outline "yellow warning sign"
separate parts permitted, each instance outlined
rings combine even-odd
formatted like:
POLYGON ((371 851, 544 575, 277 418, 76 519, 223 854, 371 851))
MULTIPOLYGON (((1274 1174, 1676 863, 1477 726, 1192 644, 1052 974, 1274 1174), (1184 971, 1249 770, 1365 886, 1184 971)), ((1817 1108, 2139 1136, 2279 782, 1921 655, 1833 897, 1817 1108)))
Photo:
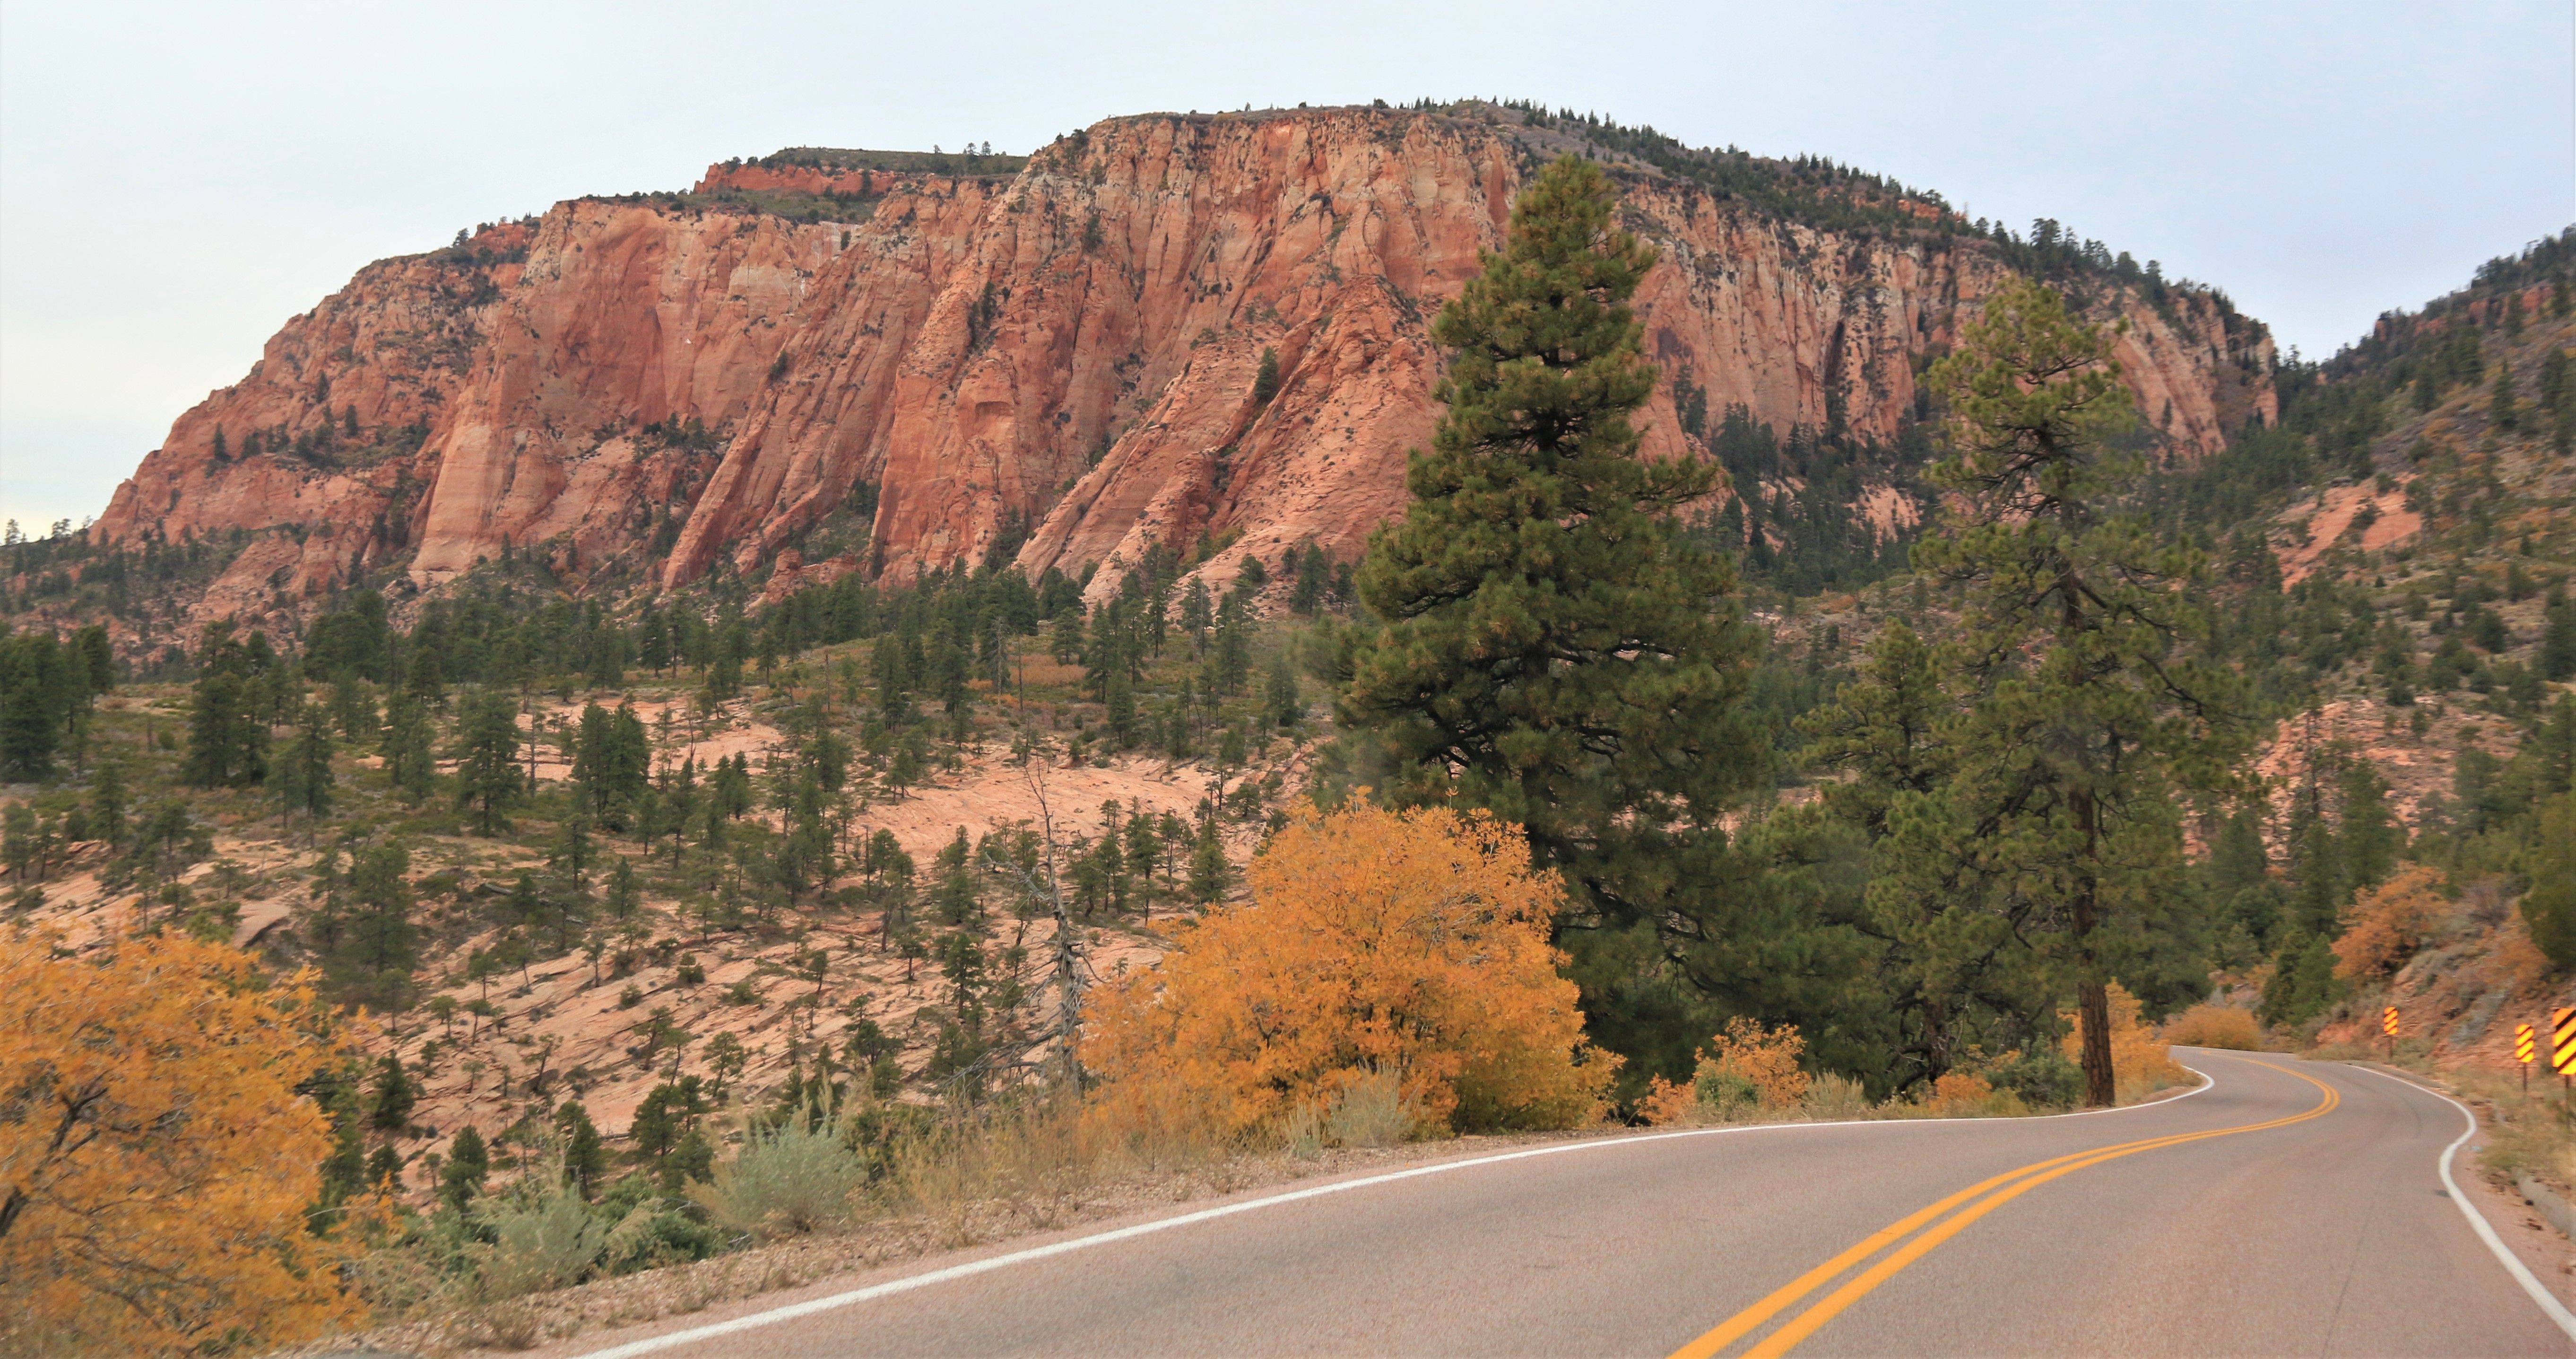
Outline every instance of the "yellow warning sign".
POLYGON ((2529 1064, 2535 1061, 2537 1047, 2534 1026, 2528 1023, 2517 1024, 2514 1046, 2514 1056, 2517 1061, 2524 1064, 2529 1064))
POLYGON ((2399 1010, 2393 1006, 2384 1007, 2383 1018, 2383 1032, 2392 1038, 2398 1035, 2399 1029, 2399 1010))
POLYGON ((2576 1072, 2576 1007, 2554 1009, 2552 1016, 2552 1069, 2563 1076, 2576 1072))

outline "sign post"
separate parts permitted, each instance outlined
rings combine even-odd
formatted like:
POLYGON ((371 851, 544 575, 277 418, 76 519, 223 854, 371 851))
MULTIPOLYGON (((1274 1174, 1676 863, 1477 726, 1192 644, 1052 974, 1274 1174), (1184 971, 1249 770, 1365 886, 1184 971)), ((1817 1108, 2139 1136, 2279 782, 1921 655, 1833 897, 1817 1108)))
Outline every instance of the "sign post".
POLYGON ((2571 1074, 2576 1074, 2576 1007, 2562 1007, 2554 1010, 2551 1017, 2552 1042, 2551 1051, 2552 1067, 2562 1078, 2562 1095, 2566 1092, 2571 1074))
POLYGON ((2393 1063, 2395 1042, 2399 1031, 2399 1012, 2396 1006, 2385 1006, 2383 1013, 2383 1032, 2387 1036, 2389 1060, 2393 1063))
POLYGON ((2514 1056, 2521 1068, 2523 1093, 2527 1100, 2531 1066, 2535 1060, 2537 1047, 2534 1026, 2528 1023, 2517 1024, 2514 1045, 2514 1056))

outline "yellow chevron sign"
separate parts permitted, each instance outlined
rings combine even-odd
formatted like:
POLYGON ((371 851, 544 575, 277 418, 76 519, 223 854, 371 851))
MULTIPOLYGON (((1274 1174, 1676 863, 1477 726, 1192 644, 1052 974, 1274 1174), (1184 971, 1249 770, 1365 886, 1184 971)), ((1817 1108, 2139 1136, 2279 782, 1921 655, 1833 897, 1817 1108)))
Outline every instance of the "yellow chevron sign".
POLYGON ((2530 1023, 2517 1024, 2514 1046, 2514 1054, 2517 1061, 2526 1064, 2532 1063, 2536 1056, 2536 1041, 2534 1028, 2530 1023))
POLYGON ((2552 1017, 2552 1069, 2562 1075, 2576 1074, 2576 1007, 2554 1009, 2552 1017))
POLYGON ((2383 1032, 2393 1038, 2399 1033, 2399 1012, 2395 1006, 2384 1007, 2383 1018, 2383 1032))

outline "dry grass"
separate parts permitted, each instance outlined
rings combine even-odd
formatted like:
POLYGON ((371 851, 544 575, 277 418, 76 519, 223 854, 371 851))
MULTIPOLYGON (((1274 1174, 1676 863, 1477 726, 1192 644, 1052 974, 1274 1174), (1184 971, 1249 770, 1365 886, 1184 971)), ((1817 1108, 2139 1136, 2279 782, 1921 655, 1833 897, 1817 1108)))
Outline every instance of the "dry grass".
POLYGON ((2508 1185, 2517 1176, 2528 1175, 2547 1184, 2563 1196, 2576 1196, 2576 1119, 2554 1082, 2538 1081, 2526 1096, 2519 1077, 2485 1070, 2468 1069, 2448 1073, 2460 1097, 2478 1104, 2487 1128, 2478 1164, 2491 1178, 2508 1185))
POLYGON ((1817 1076, 1811 1082, 1801 1103, 1808 1116, 1817 1121, 1849 1121, 1867 1117, 1871 1108, 1865 1089, 1858 1080, 1829 1073, 1817 1076))
POLYGON ((1335 1093, 1322 1121, 1324 1131, 1335 1144, 1348 1147, 1387 1147, 1413 1139, 1424 1120, 1417 1102, 1406 1097, 1396 1074, 1373 1072, 1349 1081, 1335 1093))
POLYGON ((2264 1051, 2268 1046, 2262 1026, 2251 1011, 2242 1007, 2203 1002, 2171 1018, 2163 1025, 2159 1035, 2164 1043, 2225 1050, 2264 1051))
POLYGON ((1078 684, 1085 677, 1086 671, 1078 664, 1058 664, 1050 657, 1032 654, 1022 658, 1015 678, 1030 686, 1065 688, 1078 684))
POLYGON ((870 1196, 876 1217, 910 1217, 929 1223, 947 1245, 965 1245, 984 1238, 977 1222, 1000 1207, 1012 1222, 1044 1229, 1066 1220, 1104 1185, 1181 1176, 1231 1187, 1239 1175, 1227 1168, 1245 1157, 1270 1151, 1221 1134, 1221 1122, 1202 1111, 1115 1109, 1059 1096, 1041 1096, 948 1116, 894 1143, 891 1172, 870 1196))
POLYGON ((1322 1149, 1303 1159, 1265 1147, 1235 1148, 1167 1136, 1103 1139, 1057 1108, 1036 1106, 955 1121, 939 1137, 920 1136, 900 1152, 899 1170, 860 1199, 861 1213, 849 1224, 697 1262, 601 1279, 577 1287, 481 1305, 454 1291, 440 1292, 400 1317, 379 1313, 377 1329, 288 1352, 315 1357, 364 1349, 427 1354, 523 1348, 606 1327, 632 1325, 973 1245, 1124 1217, 1258 1187, 1328 1175, 1379 1170, 1475 1152, 1555 1142, 1584 1134, 1534 1133, 1410 1143, 1397 1147, 1322 1149))
MULTIPOLYGON (((1396 1140, 1401 1092, 1354 1089, 1354 1095, 1250 1144, 1213 1134, 1218 1121, 1181 1111, 1144 1123, 1105 1120, 1098 1105, 1043 1096, 946 1116, 894 1141, 889 1172, 851 1197, 848 1221, 713 1259, 605 1278, 572 1288, 473 1305, 472 1295, 418 1275, 420 1262, 386 1252, 361 1264, 412 1297, 399 1316, 379 1314, 379 1329, 304 1352, 342 1353, 356 1345, 423 1353, 522 1348, 601 1328, 635 1324, 953 1249, 1150 1211, 1155 1208, 1323 1174, 1366 1171, 1476 1152, 1598 1134, 1600 1129, 1371 1145, 1396 1140)), ((1788 1122, 2023 1115, 2035 1112, 2008 1091, 1977 1092, 1954 1082, 1949 1100, 1871 1102, 1857 1081, 1827 1074, 1814 1077, 1796 1105, 1783 1108, 1745 1100, 1692 1122, 1788 1122)))
POLYGON ((1010 1205, 1034 1227, 1051 1226, 1112 1168, 1085 1131, 1079 1109, 1052 1102, 1009 1107, 949 1119, 896 1144, 893 1169, 878 1197, 880 1206, 896 1214, 911 1213, 932 1224, 937 1238, 953 1247, 971 1244, 980 1234, 975 1225, 979 1208, 997 1203, 1010 1205))
MULTIPOLYGON (((2058 1106, 2030 1104, 2012 1090, 1996 1089, 1983 1077, 1968 1073, 1952 1073, 1906 1097, 1895 1097, 1872 1103, 1859 1082, 1833 1074, 1815 1076, 1805 1094, 1794 1104, 1765 1104, 1751 1098, 1708 1101, 1674 1100, 1657 1110, 1656 1126, 1690 1127, 1747 1124, 1948 1118, 2026 1117, 2063 1112, 2058 1106)), ((2119 1101, 2122 1106, 2144 1102, 2177 1085, 2193 1083, 2185 1072, 2180 1080, 2168 1080, 2154 1073, 2122 1081, 2119 1101)), ((1692 1087, 1674 1087, 1685 1098, 1692 1087)))

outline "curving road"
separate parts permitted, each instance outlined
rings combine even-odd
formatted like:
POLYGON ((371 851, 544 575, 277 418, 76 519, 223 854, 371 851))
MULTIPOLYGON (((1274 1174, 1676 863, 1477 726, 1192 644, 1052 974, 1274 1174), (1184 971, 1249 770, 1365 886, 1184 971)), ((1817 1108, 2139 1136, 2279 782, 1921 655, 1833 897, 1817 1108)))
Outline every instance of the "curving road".
POLYGON ((2569 1356, 2576 1341, 2510 1274, 2450 1198, 2438 1166, 2466 1124, 2456 1105, 2377 1073, 2268 1055, 2191 1052, 2212 1083, 2190 1096, 2136 1109, 2047 1119, 1811 1125, 1595 1140, 1243 1198, 1217 1207, 819 1285, 790 1305, 776 1299, 584 1341, 593 1356, 1216 1355, 1255 1353, 1761 1355, 2385 1354, 2569 1356))

